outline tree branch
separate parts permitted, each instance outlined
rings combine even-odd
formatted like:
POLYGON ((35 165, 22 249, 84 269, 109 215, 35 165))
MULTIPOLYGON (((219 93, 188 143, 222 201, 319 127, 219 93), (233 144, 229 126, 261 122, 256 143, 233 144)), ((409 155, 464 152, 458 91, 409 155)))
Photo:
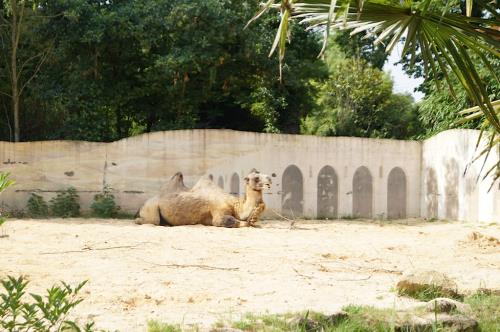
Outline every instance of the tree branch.
MULTIPOLYGON (((24 83, 19 92, 19 96, 21 95, 23 91, 26 87, 35 77, 40 70, 42 65, 46 61, 51 50, 52 46, 51 46, 45 53, 43 57, 38 64, 32 76, 24 83)), ((19 76, 19 78, 21 74, 20 72, 19 76)))

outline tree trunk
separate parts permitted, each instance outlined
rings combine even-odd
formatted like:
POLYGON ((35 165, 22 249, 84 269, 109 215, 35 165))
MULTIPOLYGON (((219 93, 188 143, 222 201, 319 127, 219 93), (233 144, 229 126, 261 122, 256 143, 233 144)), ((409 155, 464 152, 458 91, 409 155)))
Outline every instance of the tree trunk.
POLYGON ((19 38, 18 13, 18 7, 17 0, 11 0, 12 14, 11 44, 12 49, 11 54, 11 85, 12 107, 13 114, 14 120, 14 141, 19 143, 20 137, 19 114, 19 102, 20 100, 18 82, 17 59, 17 53, 19 38))

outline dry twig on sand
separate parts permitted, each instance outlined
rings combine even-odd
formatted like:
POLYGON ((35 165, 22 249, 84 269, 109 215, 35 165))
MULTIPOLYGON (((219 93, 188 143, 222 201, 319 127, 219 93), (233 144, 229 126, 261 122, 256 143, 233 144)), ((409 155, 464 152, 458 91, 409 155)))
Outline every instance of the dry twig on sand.
POLYGON ((274 209, 270 209, 275 215, 286 221, 290 222, 289 230, 317 230, 317 228, 307 228, 299 227, 295 225, 297 223, 297 219, 291 219, 286 217, 279 213, 275 210, 274 209))
POLYGON ((162 264, 148 261, 138 258, 136 258, 146 263, 157 266, 172 268, 196 268, 208 270, 214 270, 235 271, 239 271, 239 267, 218 267, 206 265, 192 264, 174 264, 176 263, 168 264, 162 264))
POLYGON ((59 251, 55 252, 41 252, 40 255, 53 255, 57 254, 76 253, 80 253, 92 251, 115 250, 113 249, 134 249, 141 244, 143 244, 147 242, 143 242, 133 245, 116 246, 108 247, 93 248, 89 246, 85 246, 80 250, 59 251))

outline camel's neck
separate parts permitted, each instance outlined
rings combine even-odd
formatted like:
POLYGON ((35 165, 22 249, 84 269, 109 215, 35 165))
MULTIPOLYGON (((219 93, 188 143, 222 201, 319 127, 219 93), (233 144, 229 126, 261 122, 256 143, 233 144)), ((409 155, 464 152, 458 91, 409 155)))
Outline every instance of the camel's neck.
POLYGON ((240 220, 247 220, 247 219, 256 207, 258 204, 262 203, 262 191, 256 191, 247 186, 245 194, 243 198, 240 198, 239 203, 238 215, 240 220))

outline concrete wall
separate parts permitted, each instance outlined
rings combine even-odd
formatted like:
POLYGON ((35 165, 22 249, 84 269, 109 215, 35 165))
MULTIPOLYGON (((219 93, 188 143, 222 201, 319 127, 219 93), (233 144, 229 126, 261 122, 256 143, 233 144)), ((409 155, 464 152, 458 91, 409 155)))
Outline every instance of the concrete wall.
POLYGON ((422 190, 421 209, 423 217, 454 220, 463 220, 489 222, 500 221, 500 189, 498 181, 492 186, 491 178, 481 180, 486 172, 499 161, 498 150, 492 152, 488 159, 480 158, 475 163, 470 163, 484 147, 484 143, 476 150, 476 146, 480 132, 473 130, 450 130, 441 133, 423 142, 422 155, 422 190), (484 171, 480 174, 482 166, 484 171))
POLYGON ((18 184, 1 195, 0 200, 11 208, 24 209, 31 192, 40 193, 48 200, 58 192, 72 186, 79 192, 83 209, 88 209, 95 194, 101 191, 104 185, 112 186, 118 204, 126 211, 133 212, 149 197, 157 193, 161 185, 178 170, 184 172, 186 185, 191 186, 203 175, 211 175, 227 192, 244 191, 243 178, 253 167, 273 176, 273 187, 264 195, 269 208, 268 216, 273 217, 273 210, 290 216, 325 217, 338 217, 360 215, 375 217, 399 216, 404 217, 429 216, 428 210, 435 207, 431 203, 436 201, 438 218, 450 216, 463 220, 499 220, 498 191, 487 193, 485 183, 476 184, 462 178, 463 167, 469 159, 477 134, 473 131, 447 131, 425 142, 339 137, 324 137, 266 134, 225 130, 181 130, 147 134, 109 143, 59 141, 16 143, 0 142, 0 171, 10 171, 18 184), (465 203, 473 196, 478 205, 465 203), (451 156, 445 159, 441 149, 445 149, 451 156), (437 181, 433 188, 432 171, 437 181), (446 201, 440 192, 448 193, 446 201), (449 168, 454 170, 453 177, 449 175, 449 168), (436 163, 437 155, 443 159, 436 163), (443 181, 448 175, 448 185, 443 181), (453 148, 457 154, 451 155, 453 148), (469 195, 465 199, 459 195, 469 195), (239 185, 234 182, 238 177, 239 185))

